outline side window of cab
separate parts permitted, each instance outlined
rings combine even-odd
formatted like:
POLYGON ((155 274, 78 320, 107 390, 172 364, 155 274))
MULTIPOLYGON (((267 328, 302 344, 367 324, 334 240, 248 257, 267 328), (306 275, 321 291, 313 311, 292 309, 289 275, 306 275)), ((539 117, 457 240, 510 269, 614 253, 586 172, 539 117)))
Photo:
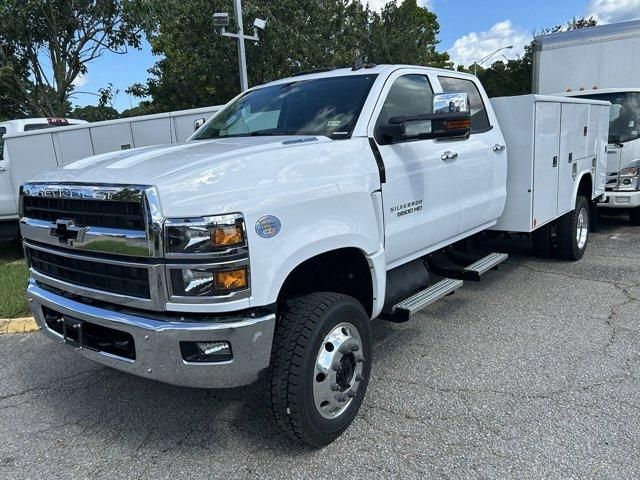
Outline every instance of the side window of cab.
POLYGON ((433 113, 433 90, 428 79, 425 75, 414 74, 410 74, 399 77, 395 80, 388 93, 379 116, 376 123, 375 132, 376 140, 381 141, 381 136, 380 129, 381 125, 387 124, 392 117, 410 117, 431 114, 433 113))
POLYGON ((468 94, 471 111, 471 134, 487 132, 492 128, 490 124, 486 108, 479 90, 475 83, 468 79, 444 76, 438 76, 438 79, 445 93, 452 92, 465 92, 468 94))

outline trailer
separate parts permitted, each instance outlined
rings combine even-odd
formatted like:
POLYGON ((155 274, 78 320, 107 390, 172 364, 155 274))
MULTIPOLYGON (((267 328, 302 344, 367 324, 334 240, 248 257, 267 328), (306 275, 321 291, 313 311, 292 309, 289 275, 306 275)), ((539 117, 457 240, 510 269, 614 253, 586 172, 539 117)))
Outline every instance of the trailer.
POLYGON ((185 141, 221 107, 208 107, 91 123, 79 121, 77 125, 72 125, 73 120, 61 127, 44 129, 31 129, 27 131, 7 131, 3 138, 4 143, 3 156, 0 162, 0 238, 9 239, 18 236, 18 206, 17 197, 20 184, 41 173, 56 167, 66 165, 80 159, 121 150, 157 145, 179 143, 185 141))

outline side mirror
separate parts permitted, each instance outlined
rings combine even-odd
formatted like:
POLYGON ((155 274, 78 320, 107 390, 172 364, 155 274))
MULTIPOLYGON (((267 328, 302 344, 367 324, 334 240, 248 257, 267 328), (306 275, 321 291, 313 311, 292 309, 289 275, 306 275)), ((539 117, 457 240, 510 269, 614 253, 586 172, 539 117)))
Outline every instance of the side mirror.
POLYGON ((393 139, 394 137, 403 136, 406 134, 406 128, 405 123, 395 123, 397 124, 387 123, 389 124, 384 124, 380 126, 380 131, 381 135, 387 139, 393 139))
POLYGON ((468 93, 464 92, 448 92, 444 93, 439 93, 434 95, 433 100, 433 113, 436 114, 459 113, 465 113, 470 114, 471 111, 468 93))

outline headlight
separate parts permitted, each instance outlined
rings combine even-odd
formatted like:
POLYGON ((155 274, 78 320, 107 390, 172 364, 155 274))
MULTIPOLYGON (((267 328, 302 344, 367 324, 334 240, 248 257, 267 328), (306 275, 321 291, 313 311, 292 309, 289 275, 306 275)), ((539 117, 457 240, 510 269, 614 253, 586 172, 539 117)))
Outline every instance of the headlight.
POLYGON ((201 254, 212 253, 245 246, 246 242, 244 223, 241 215, 222 215, 224 216, 201 217, 197 218, 174 220, 169 220, 165 223, 166 253, 171 254, 201 254))
POLYGON ((206 297, 223 296, 238 291, 244 290, 248 288, 248 275, 247 266, 242 267, 222 270, 209 268, 193 268, 171 269, 171 283, 173 291, 173 295, 183 297, 206 297))
POLYGON ((627 191, 634 191, 640 189, 640 167, 632 166, 634 167, 627 167, 621 170, 619 175, 618 190, 627 191))

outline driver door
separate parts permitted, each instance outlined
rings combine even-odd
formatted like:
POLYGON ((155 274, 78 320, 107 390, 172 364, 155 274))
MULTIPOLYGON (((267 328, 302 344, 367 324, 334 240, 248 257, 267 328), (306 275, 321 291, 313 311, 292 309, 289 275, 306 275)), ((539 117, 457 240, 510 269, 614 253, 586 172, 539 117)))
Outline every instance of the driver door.
POLYGON ((17 206, 15 200, 16 191, 14 193, 9 169, 10 167, 8 158, 3 156, 4 150, 4 144, 3 137, 7 132, 7 126, 0 126, 0 219, 5 219, 12 218, 17 216, 17 206))
POLYGON ((433 113, 433 90, 428 77, 424 72, 416 73, 405 70, 390 77, 384 87, 369 128, 369 135, 375 139, 385 166, 386 182, 382 186, 384 213, 386 260, 392 267, 423 255, 441 243, 457 235, 460 218, 460 196, 456 186, 456 158, 447 158, 448 144, 429 140, 410 138, 387 145, 381 140, 380 127, 392 117, 425 115, 433 113))

